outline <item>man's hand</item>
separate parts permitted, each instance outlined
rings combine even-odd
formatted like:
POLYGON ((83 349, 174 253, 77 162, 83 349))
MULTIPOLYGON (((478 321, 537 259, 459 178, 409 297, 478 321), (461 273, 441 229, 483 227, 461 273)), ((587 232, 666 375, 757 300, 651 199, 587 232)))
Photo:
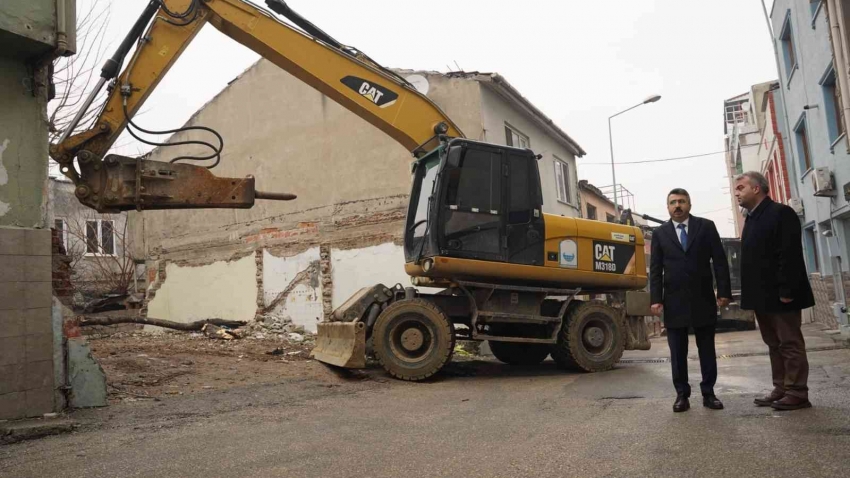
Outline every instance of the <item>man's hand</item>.
POLYGON ((780 301, 785 304, 790 303, 793 301, 793 298, 790 298, 780 297, 780 301))
POLYGON ((730 302, 729 298, 722 297, 718 297, 717 300, 717 306, 721 308, 724 307, 728 306, 730 302))
POLYGON ((658 303, 656 304, 652 304, 651 307, 651 311, 652 315, 660 317, 662 315, 663 309, 663 305, 662 303, 658 303))

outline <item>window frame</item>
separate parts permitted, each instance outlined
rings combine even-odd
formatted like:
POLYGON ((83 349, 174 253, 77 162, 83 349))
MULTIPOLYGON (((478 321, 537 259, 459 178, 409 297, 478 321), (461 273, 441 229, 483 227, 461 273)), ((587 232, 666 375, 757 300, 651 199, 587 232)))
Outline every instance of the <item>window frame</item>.
POLYGON ((841 106, 838 94, 838 88, 835 68, 834 64, 830 64, 819 81, 819 85, 821 86, 824 99, 824 115, 826 120, 828 137, 830 142, 830 149, 834 153, 834 147, 846 134, 841 116, 841 106))
POLYGON ((572 190, 570 181, 571 177, 571 173, 569 163, 554 155, 553 156, 553 163, 555 168, 556 196, 557 201, 563 204, 574 206, 574 201, 572 195, 573 190, 572 190), (561 185, 564 189, 564 197, 561 196, 561 185))
POLYGON ((781 44, 786 77, 790 89, 790 81, 799 64, 798 56, 796 50, 796 42, 794 37, 793 26, 791 22, 791 12, 789 8, 783 23, 778 39, 781 44))
POLYGON ((805 250, 806 266, 808 274, 817 273, 821 272, 818 240, 817 225, 813 222, 811 222, 803 227, 803 239, 805 246, 805 250), (814 260, 814 264, 810 263, 814 260))
POLYGON ((523 133, 518 129, 507 122, 505 122, 506 145, 509 146, 521 149, 531 149, 531 144, 529 136, 523 133), (515 135, 522 140, 524 140, 526 144, 525 146, 513 144, 513 139, 512 135, 515 135))
POLYGON ((54 219, 54 228, 55 230, 58 222, 62 224, 61 234, 62 232, 62 243, 66 254, 70 254, 69 247, 69 238, 68 225, 67 221, 63 218, 58 217, 54 219))
POLYGON ((85 230, 86 236, 84 241, 85 249, 85 256, 90 257, 117 257, 117 245, 115 223, 116 221, 112 219, 106 219, 98 218, 96 219, 87 219, 85 222, 85 230), (107 253, 103 252, 103 222, 107 222, 111 224, 112 240, 112 253, 107 253), (96 223, 97 239, 97 252, 89 252, 88 225, 92 222, 96 223))
POLYGON ((804 112, 796 123, 793 130, 795 139, 798 158, 798 166, 800 167, 801 178, 813 169, 811 154, 810 139, 808 136, 808 128, 806 115, 804 112), (799 130, 804 130, 802 135, 799 130))
POLYGON ((598 220, 598 208, 594 205, 587 203, 586 205, 587 219, 594 220, 598 220), (591 216, 591 210, 592 208, 593 217, 589 217, 591 216))
POLYGON ((616 223, 616 217, 613 215, 607 212, 606 213, 606 222, 611 223, 616 223))

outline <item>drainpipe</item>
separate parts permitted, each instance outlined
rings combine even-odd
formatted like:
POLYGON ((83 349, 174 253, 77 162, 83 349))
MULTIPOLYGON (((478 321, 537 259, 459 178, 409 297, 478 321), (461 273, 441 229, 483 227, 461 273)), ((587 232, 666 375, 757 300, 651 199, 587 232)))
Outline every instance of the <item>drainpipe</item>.
POLYGON ((66 14, 66 0, 56 0, 57 30, 57 46, 54 52, 57 57, 64 55, 67 50, 67 37, 66 14))
MULTIPOLYGON (((842 2, 834 0, 827 0, 827 11, 829 19, 831 33, 831 37, 834 54, 836 77, 841 93, 841 105, 843 112, 842 117, 845 124, 845 132, 850 116, 850 82, 847 77, 848 72, 846 55, 848 52, 848 47, 846 39, 842 33, 846 31, 844 23, 842 2)), ((850 142, 847 147, 850 148, 850 142)))

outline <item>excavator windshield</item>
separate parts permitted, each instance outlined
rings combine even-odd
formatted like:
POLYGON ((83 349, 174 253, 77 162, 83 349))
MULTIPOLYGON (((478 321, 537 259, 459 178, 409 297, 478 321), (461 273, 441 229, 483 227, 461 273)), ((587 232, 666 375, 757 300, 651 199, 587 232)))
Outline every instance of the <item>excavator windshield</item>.
POLYGON ((415 257, 423 253, 425 249, 423 242, 426 238, 430 229, 429 217, 434 197, 436 193, 437 176, 440 169, 442 148, 438 148, 415 163, 413 174, 413 181, 406 227, 406 256, 415 257))

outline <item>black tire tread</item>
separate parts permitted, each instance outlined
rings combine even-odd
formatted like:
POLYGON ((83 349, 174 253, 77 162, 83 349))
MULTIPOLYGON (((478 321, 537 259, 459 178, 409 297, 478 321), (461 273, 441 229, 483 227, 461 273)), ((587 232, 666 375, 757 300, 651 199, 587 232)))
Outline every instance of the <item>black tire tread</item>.
POLYGON ((372 335, 374 352, 383 368, 392 376, 399 379, 409 381, 418 381, 426 379, 432 376, 442 369, 451 359, 455 346, 456 341, 453 324, 438 306, 427 300, 419 298, 406 299, 395 302, 382 311, 375 323, 372 335), (411 307, 420 307, 433 314, 432 319, 437 318, 436 326, 450 338, 448 346, 441 351, 437 359, 412 373, 409 369, 399 367, 391 361, 386 359, 385 355, 391 353, 389 348, 384 342, 385 335, 383 329, 388 322, 389 318, 399 314, 401 310, 411 307))
POLYGON ((587 372, 599 372, 612 369, 622 356, 625 349, 625 328, 619 313, 605 303, 598 301, 573 301, 567 308, 557 344, 551 345, 551 355, 555 362, 562 368, 587 372), (616 327, 615 334, 617 338, 613 355, 603 362, 593 362, 581 353, 580 317, 594 312, 603 312, 612 316, 616 327))

